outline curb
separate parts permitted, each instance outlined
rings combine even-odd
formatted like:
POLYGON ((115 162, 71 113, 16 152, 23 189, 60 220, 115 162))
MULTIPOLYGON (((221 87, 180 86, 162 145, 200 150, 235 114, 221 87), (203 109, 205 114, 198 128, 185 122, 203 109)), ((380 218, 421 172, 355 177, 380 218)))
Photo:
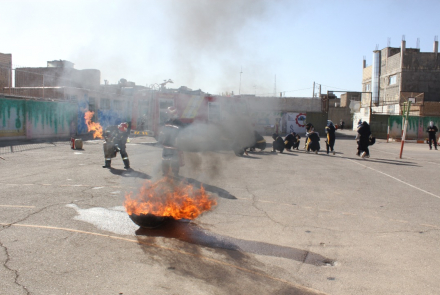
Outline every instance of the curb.
MULTIPOLYGON (((427 143, 427 140, 405 140, 405 143, 427 143)), ((403 140, 399 139, 389 139, 390 142, 400 142, 403 140)))

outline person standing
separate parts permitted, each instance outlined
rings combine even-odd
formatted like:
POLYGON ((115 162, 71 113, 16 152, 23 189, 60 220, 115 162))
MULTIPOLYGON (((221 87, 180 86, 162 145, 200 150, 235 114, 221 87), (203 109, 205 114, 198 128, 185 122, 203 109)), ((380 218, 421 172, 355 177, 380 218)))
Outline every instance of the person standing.
POLYGON ((329 150, 331 150, 334 156, 335 154, 334 148, 335 140, 335 127, 332 121, 330 120, 327 121, 327 126, 325 127, 325 131, 327 135, 326 144, 327 155, 328 153, 329 155, 329 150))
POLYGON ((438 128, 435 126, 433 121, 430 121, 427 129, 428 135, 429 136, 428 141, 430 149, 431 151, 432 149, 432 140, 434 143, 435 150, 437 150, 437 148, 436 133, 438 132, 438 128))
POLYGON ((345 123, 343 119, 340 120, 340 126, 339 127, 342 131, 344 128, 345 123))
POLYGON ((305 127, 306 128, 305 141, 304 140, 305 146, 304 144, 304 149, 308 149, 307 148, 308 137, 311 132, 314 131, 314 127, 312 123, 307 123, 305 127))
POLYGON ((364 158, 369 158, 370 156, 369 150, 368 146, 370 145, 369 137, 370 139, 371 132, 369 124, 365 121, 364 121, 357 130, 357 137, 356 137, 358 141, 358 151, 356 155, 361 157, 364 158))
POLYGON ((104 150, 105 164, 102 168, 111 168, 111 158, 116 156, 116 153, 119 152, 123 161, 125 169, 130 169, 130 165, 128 155, 126 151, 126 144, 128 137, 130 133, 130 128, 129 123, 124 122, 117 125, 110 126, 105 129, 104 134, 105 143, 104 144, 104 150))

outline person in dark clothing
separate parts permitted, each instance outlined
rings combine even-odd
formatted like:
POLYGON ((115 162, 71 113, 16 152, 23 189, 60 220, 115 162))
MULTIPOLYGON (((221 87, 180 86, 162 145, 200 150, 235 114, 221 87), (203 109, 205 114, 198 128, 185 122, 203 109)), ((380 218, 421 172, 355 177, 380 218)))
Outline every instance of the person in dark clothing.
MULTIPOLYGON (((252 146, 249 147, 250 151, 255 151, 258 147, 258 149, 263 150, 266 148, 266 141, 263 137, 263 136, 259 134, 255 129, 254 131, 254 141, 252 145, 252 146)), ((245 150, 246 151, 247 147, 245 150)))
POLYGON ((327 135, 326 144, 326 145, 327 154, 329 154, 329 150, 331 150, 334 156, 335 154, 334 148, 335 140, 335 127, 332 121, 328 120, 327 122, 327 126, 325 127, 325 131, 327 135))
POLYGON ((275 132, 272 136, 273 140, 274 138, 273 144, 273 148, 272 152, 276 152, 277 150, 281 153, 283 153, 285 147, 284 142, 281 136, 280 136, 276 133, 275 132))
POLYGON ((178 117, 176 108, 170 106, 167 110, 168 119, 165 123, 161 130, 159 135, 158 142, 163 145, 162 158, 162 171, 164 175, 168 175, 172 172, 176 177, 178 174, 181 166, 185 165, 184 164, 183 152, 178 149, 177 142, 177 138, 180 132, 184 126, 184 124, 178 117))
POLYGON ((286 136, 284 140, 285 148, 286 150, 291 151, 291 149, 295 149, 296 147, 297 151, 300 144, 300 136, 294 132, 292 132, 286 136))
POLYGON ((307 123, 305 127, 306 128, 305 141, 304 149, 306 149, 307 148, 308 136, 310 132, 314 131, 314 127, 312 123, 307 123))
POLYGON ((357 130, 357 137, 356 137, 358 141, 358 151, 356 155, 361 157, 364 158, 369 158, 370 156, 369 150, 368 146, 370 145, 370 137, 371 133, 369 124, 365 121, 364 121, 357 130))
POLYGON ((314 151, 316 155, 319 152, 320 148, 320 142, 319 144, 320 139, 319 134, 313 130, 308 134, 306 146, 306 152, 309 153, 310 151, 314 151))
POLYGON ((340 123, 339 129, 343 130, 345 125, 345 123, 343 119, 342 120, 341 118, 340 123))
POLYGON ((429 136, 428 141, 430 149, 431 151, 432 149, 432 142, 434 142, 434 146, 435 150, 437 150, 437 146, 436 133, 438 132, 438 128, 435 126, 433 121, 430 121, 429 125, 427 129, 428 135, 429 136))
POLYGON ((128 155, 126 151, 126 144, 128 137, 130 133, 130 124, 125 122, 117 125, 107 127, 104 132, 104 140, 105 138, 104 148, 105 164, 102 168, 111 168, 111 158, 115 157, 117 152, 120 152, 121 157, 123 161, 125 169, 130 169, 130 165, 128 155))

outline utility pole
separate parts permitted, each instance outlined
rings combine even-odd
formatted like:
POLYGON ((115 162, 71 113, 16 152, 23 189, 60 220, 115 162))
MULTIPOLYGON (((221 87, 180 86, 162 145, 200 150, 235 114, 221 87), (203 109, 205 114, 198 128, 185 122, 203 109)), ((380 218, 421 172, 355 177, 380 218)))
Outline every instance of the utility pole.
POLYGON ((312 98, 316 97, 315 96, 315 82, 313 82, 313 89, 312 98))
POLYGON ((401 142, 400 158, 402 158, 402 156, 404 144, 408 122, 409 113, 411 105, 411 100, 409 99, 407 103, 404 103, 404 108, 403 113, 404 117, 403 132, 401 142), (405 115, 405 104, 407 108, 405 115))
POLYGON ((276 75, 275 73, 274 87, 274 97, 278 96, 276 94, 276 75))

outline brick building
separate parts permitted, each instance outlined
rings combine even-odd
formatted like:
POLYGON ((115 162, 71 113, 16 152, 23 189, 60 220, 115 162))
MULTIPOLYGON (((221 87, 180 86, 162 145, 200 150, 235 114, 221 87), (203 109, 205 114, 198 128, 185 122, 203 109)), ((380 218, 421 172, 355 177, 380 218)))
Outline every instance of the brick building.
POLYGON ((62 60, 47 61, 47 67, 24 67, 15 69, 15 87, 71 87, 96 90, 95 89, 99 89, 101 76, 100 71, 96 69, 92 69, 78 70, 74 68, 74 64, 68 61, 62 60))
POLYGON ((12 54, 6 54, 0 53, 0 93, 2 93, 4 87, 10 87, 12 84, 12 54))
POLYGON ((434 40, 433 52, 420 52, 420 48, 406 48, 406 41, 402 39, 401 48, 387 47, 381 50, 375 50, 373 53, 373 64, 367 67, 364 58, 363 67, 362 92, 371 92, 371 96, 363 96, 362 99, 361 107, 365 108, 364 115, 369 111, 370 105, 372 113, 387 114, 401 114, 402 104, 412 97, 417 101, 411 106, 411 113, 414 115, 426 116, 427 115, 440 115, 440 72, 440 64, 438 54, 438 41, 434 40))

